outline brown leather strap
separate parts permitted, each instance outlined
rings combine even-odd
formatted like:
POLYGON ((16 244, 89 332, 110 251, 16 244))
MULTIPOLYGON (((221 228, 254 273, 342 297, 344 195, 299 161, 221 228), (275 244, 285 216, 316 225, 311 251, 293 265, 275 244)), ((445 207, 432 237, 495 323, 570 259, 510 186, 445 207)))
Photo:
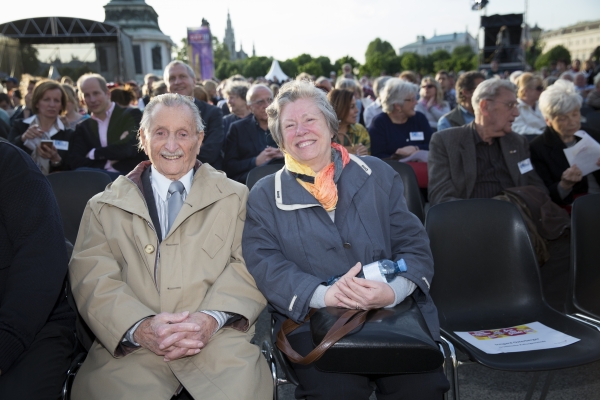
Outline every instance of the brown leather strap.
MULTIPOLYGON (((320 343, 308 354, 304 357, 297 353, 291 346, 286 335, 298 328, 301 324, 296 323, 288 318, 283 324, 277 335, 276 345, 292 362, 304 365, 307 365, 321 358, 326 350, 350 332, 364 323, 368 314, 368 310, 349 310, 342 314, 328 332, 320 343)), ((303 323, 309 320, 316 310, 312 309, 303 323)))

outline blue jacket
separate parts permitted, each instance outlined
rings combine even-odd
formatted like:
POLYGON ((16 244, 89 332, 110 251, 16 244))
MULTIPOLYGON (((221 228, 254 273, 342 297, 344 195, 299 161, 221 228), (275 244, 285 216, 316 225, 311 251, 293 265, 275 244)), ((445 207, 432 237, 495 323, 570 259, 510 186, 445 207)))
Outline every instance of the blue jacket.
POLYGON ((405 260, 408 270, 403 276, 418 285, 412 295, 418 303, 434 339, 439 340, 439 323, 436 309, 429 294, 429 289, 433 276, 433 261, 426 232, 418 218, 408 211, 403 193, 402 179, 389 165, 373 157, 353 157, 351 162, 345 167, 338 181, 338 199, 334 223, 316 199, 306 191, 286 169, 262 179, 253 188, 249 196, 246 222, 242 241, 243 253, 248 269, 256 281, 258 287, 269 302, 269 309, 276 318, 275 333, 286 317, 301 322, 308 312, 310 300, 316 288, 332 276, 347 272, 359 260, 363 265, 380 259, 405 260))

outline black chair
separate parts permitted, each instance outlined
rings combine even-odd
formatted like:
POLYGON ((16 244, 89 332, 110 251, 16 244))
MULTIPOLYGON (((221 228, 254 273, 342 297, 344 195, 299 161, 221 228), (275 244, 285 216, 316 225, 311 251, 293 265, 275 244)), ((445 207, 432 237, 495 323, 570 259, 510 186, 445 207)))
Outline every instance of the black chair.
POLYGON ((571 257, 571 264, 569 294, 566 305, 568 313, 600 326, 600 298, 598 294, 600 290, 600 247, 597 242, 600 235, 600 194, 590 194, 576 199, 572 208, 571 257))
POLYGON ((254 168, 248 173, 246 183, 246 185, 250 191, 254 185, 262 178, 275 173, 285 166, 282 164, 268 164, 254 168))
MULTIPOLYGON (((266 359, 272 374, 273 382, 273 399, 278 400, 278 387, 289 384, 296 386, 298 386, 299 382, 295 373, 289 361, 277 347, 272 344, 270 340, 266 340, 262 343, 261 350, 266 359)), ((270 324, 270 337, 274 337, 274 319, 271 317, 270 324)))
POLYGON ((70 171, 51 174, 47 176, 57 200, 61 214, 65 236, 71 243, 75 243, 81 220, 86 205, 89 199, 98 193, 102 192, 111 181, 110 177, 102 172, 88 171, 70 171))
POLYGON ((404 185, 404 196, 406 200, 408 209, 424 223, 425 219, 423 200, 414 170, 407 164, 394 160, 385 160, 385 162, 391 166, 400 176, 404 185))
MULTIPOLYGON (((600 360, 600 333, 592 327, 572 319, 548 306, 542 294, 539 272, 534 251, 524 222, 514 204, 488 199, 477 199, 450 202, 434 206, 429 210, 426 220, 426 227, 430 240, 435 266, 435 274, 431 289, 431 294, 438 309, 442 335, 451 350, 454 373, 454 399, 458 399, 458 368, 463 362, 457 361, 453 345, 466 354, 470 360, 490 368, 507 371, 527 371, 536 372, 526 397, 530 399, 541 372, 577 366, 600 360), (576 343, 560 348, 514 353, 488 354, 474 347, 455 334, 456 331, 472 331, 515 326, 536 321, 578 339, 576 343)), ((541 398, 545 397, 553 374, 550 372, 544 386, 541 398)))

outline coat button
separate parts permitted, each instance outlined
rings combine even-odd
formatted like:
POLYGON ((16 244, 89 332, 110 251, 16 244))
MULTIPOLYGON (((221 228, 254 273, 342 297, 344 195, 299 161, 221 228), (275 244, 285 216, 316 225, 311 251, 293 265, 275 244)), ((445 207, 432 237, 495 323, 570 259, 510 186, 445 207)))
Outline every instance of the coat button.
POLYGON ((352 247, 350 243, 348 242, 347 242, 343 244, 343 247, 347 249, 351 248, 352 247))
POLYGON ((155 248, 152 244, 147 244, 149 245, 146 245, 144 249, 147 254, 150 254, 154 252, 155 248))

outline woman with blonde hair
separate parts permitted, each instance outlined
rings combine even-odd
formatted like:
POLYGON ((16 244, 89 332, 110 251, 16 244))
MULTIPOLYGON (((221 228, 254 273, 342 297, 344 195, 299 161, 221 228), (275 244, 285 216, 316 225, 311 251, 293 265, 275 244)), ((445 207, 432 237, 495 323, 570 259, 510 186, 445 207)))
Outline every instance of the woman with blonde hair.
POLYGON ((522 135, 539 135, 543 133, 546 128, 546 123, 539 106, 538 101, 543 91, 543 84, 541 78, 530 73, 522 73, 517 80, 517 85, 518 89, 517 98, 519 112, 519 116, 514 121, 512 127, 513 131, 522 135))
POLYGON ((450 107, 444 99, 444 93, 439 84, 433 77, 426 77, 422 79, 420 93, 420 98, 415 108, 415 110, 425 115, 430 126, 434 132, 437 130, 438 120, 444 115, 450 112, 450 107))
POLYGON ((71 85, 67 84, 62 84, 62 88, 67 96, 67 101, 65 115, 61 118, 63 123, 68 129, 75 130, 77 124, 82 121, 91 117, 86 113, 81 114, 80 109, 80 103, 74 89, 71 85))

